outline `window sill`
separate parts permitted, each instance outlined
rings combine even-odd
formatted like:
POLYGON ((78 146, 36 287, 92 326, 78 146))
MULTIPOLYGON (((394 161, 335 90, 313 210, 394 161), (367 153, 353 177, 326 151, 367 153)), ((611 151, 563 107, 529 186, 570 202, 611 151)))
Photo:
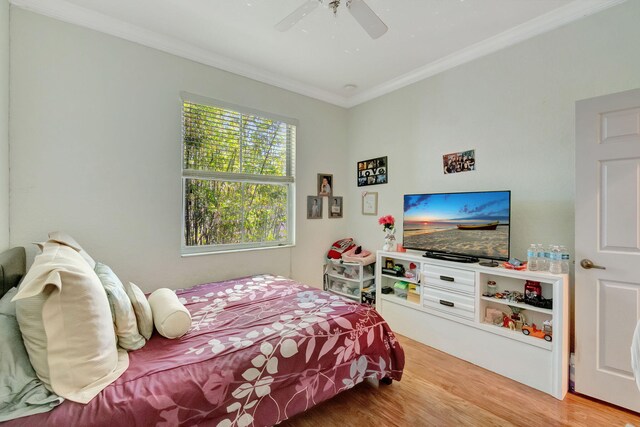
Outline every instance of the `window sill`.
POLYGON ((257 251, 279 249, 291 248, 295 246, 295 243, 289 243, 287 244, 272 246, 246 248, 224 249, 217 250, 207 249, 203 249, 202 251, 194 252, 181 252, 181 258, 223 254, 236 253, 240 252, 257 251))

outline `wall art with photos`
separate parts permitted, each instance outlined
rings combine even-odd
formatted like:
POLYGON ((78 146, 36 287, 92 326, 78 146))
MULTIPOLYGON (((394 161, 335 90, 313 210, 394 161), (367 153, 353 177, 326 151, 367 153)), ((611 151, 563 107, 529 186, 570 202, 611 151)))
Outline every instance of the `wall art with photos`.
POLYGON ((329 174, 319 173, 317 176, 317 180, 318 196, 332 196, 332 186, 334 185, 333 180, 333 175, 329 174))
POLYGON ((443 170, 444 174, 449 174, 476 170, 475 169, 475 149, 443 155, 443 170))
POLYGON ((343 218, 343 196, 333 196, 328 200, 330 201, 329 208, 329 218, 343 218))
POLYGON ((357 186, 363 186, 380 184, 384 184, 388 182, 388 165, 387 156, 357 162, 357 186))
POLYGON ((323 210, 322 207, 323 198, 320 196, 307 196, 307 219, 322 219, 323 210))

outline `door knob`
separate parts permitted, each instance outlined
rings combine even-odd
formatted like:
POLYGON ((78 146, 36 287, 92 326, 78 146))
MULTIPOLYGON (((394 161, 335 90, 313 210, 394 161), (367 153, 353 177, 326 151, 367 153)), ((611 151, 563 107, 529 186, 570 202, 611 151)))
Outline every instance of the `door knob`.
POLYGON ((605 270, 606 268, 607 267, 596 265, 590 260, 588 259, 582 259, 580 262, 581 267, 585 269, 600 269, 605 270))

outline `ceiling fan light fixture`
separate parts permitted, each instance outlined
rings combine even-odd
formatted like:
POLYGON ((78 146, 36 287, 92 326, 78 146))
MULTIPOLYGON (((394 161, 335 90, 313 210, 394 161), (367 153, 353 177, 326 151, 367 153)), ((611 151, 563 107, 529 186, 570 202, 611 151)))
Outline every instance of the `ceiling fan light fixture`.
POLYGON ((334 16, 337 16, 337 12, 339 5, 340 7, 341 0, 330 0, 328 4, 329 9, 333 12, 334 16))
MULTIPOLYGON (((353 17, 372 39, 377 39, 387 32, 388 28, 376 13, 366 4, 364 0, 345 0, 345 5, 353 17)), ((278 23, 275 27, 277 30, 283 32, 288 30, 305 17, 319 5, 322 4, 327 6, 336 17, 337 11, 343 0, 308 0, 278 23)))

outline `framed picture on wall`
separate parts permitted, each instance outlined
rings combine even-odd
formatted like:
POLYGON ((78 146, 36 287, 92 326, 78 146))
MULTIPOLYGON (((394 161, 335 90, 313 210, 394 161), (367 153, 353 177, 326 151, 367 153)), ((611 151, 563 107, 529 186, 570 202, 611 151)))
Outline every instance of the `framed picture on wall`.
POLYGON ((317 180, 318 196, 326 196, 331 197, 332 193, 332 189, 334 184, 333 181, 333 175, 329 174, 319 173, 317 176, 317 180))
POLYGON ((333 196, 328 200, 330 201, 329 208, 329 218, 343 218, 343 196, 333 196))
POLYGON ((378 192, 364 192, 362 196, 362 215, 377 215, 378 211, 377 207, 378 203, 378 192))
POLYGON ((450 174, 475 170, 475 149, 443 155, 443 170, 444 174, 450 174))
POLYGON ((322 219, 322 211, 323 213, 322 205, 323 199, 319 196, 308 196, 307 201, 307 219, 322 219))
POLYGON ((387 156, 381 157, 357 162, 357 186, 363 186, 380 184, 384 184, 388 182, 388 165, 387 156))

